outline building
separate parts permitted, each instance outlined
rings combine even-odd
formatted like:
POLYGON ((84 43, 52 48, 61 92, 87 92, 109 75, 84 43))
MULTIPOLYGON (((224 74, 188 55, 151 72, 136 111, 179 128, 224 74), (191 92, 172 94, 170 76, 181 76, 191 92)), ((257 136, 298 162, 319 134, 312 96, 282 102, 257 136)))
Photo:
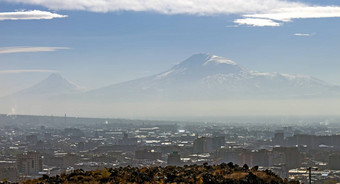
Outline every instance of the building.
POLYGON ((33 134, 29 135, 27 135, 26 138, 26 142, 32 145, 36 144, 38 142, 38 138, 37 135, 33 134))
POLYGON ((340 154, 331 154, 329 157, 329 159, 328 168, 332 170, 340 170, 340 154))
POLYGON ((273 165, 285 164, 287 169, 291 169, 300 167, 301 166, 302 158, 299 151, 297 147, 274 147, 272 151, 272 155, 274 155, 273 160, 273 165))
POLYGON ((42 155, 38 152, 27 152, 17 155, 17 166, 18 170, 21 175, 34 175, 38 174, 38 172, 42 171, 42 155))
POLYGON ((340 135, 333 135, 327 136, 329 135, 323 136, 311 135, 301 134, 297 134, 292 137, 288 137, 286 143, 287 141, 287 145, 292 146, 300 145, 304 145, 308 147, 309 148, 317 148, 321 145, 332 146, 339 148, 340 146, 340 135))
POLYGON ((221 149, 217 150, 216 149, 215 156, 217 159, 219 164, 225 162, 223 163, 227 163, 232 162, 232 163, 241 165, 240 158, 241 153, 247 150, 242 149, 224 148, 221 149))
POLYGON ((212 151, 213 151, 212 142, 211 138, 205 137, 201 137, 194 140, 193 149, 193 153, 195 154, 208 153, 212 151))
POLYGON ((201 137, 194 140, 193 151, 194 154, 209 153, 216 150, 222 148, 220 147, 225 146, 225 137, 223 136, 220 136, 216 137, 201 137))
POLYGON ((75 154, 69 154, 71 153, 64 155, 62 158, 62 168, 64 169, 68 167, 73 166, 78 162, 78 156, 75 154))
POLYGON ((142 150, 136 150, 135 153, 135 158, 138 159, 143 159, 154 160, 161 159, 162 155, 162 153, 158 152, 153 151, 155 150, 149 150, 146 149, 142 150))
POLYGON ((269 156, 270 152, 268 150, 262 149, 260 150, 253 150, 252 153, 252 165, 250 166, 259 166, 268 167, 269 165, 269 156))
POLYGON ((124 132, 123 137, 119 142, 120 145, 133 145, 137 144, 137 138, 129 138, 127 133, 125 133, 124 132))
POLYGON ((8 182, 15 183, 19 181, 19 175, 16 163, 15 161, 0 161, 0 180, 6 179, 8 182))
POLYGON ((283 145, 284 143, 284 132, 282 131, 277 131, 274 135, 273 140, 272 138, 272 143, 275 145, 283 145))
POLYGON ((176 165, 174 166, 178 165, 181 165, 181 156, 177 153, 179 152, 172 152, 174 153, 170 153, 168 156, 167 163, 169 165, 176 165))
POLYGON ((225 146, 225 136, 214 136, 216 137, 212 137, 213 150, 215 150, 219 149, 224 146, 225 146))
POLYGON ((247 164, 247 165, 252 167, 253 165, 253 152, 252 154, 251 150, 243 150, 239 155, 240 166, 241 165, 247 164))

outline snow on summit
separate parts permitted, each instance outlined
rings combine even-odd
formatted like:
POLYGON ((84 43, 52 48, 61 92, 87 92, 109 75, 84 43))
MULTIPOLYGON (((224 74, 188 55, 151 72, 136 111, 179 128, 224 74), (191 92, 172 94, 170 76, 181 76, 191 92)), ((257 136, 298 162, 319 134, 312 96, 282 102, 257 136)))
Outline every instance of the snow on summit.
POLYGON ((237 65, 236 63, 230 60, 219 56, 202 53, 198 54, 195 54, 185 60, 174 67, 189 67, 187 68, 198 66, 203 66, 214 63, 215 64, 222 64, 237 65))
POLYGON ((210 63, 223 64, 237 65, 236 63, 231 60, 227 59, 214 55, 210 56, 208 56, 209 59, 202 65, 206 65, 210 63))

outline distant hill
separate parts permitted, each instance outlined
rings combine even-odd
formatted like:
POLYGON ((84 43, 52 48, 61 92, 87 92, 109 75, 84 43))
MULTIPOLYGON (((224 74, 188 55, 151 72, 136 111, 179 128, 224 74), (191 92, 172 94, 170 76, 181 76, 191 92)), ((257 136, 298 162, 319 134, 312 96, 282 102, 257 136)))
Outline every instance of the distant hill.
MULTIPOLYGON (((38 112, 42 112, 46 109, 50 108, 46 106, 54 106, 55 102, 56 101, 52 102, 51 99, 52 98, 64 95, 79 94, 85 92, 85 88, 81 87, 66 79, 59 74, 54 73, 49 76, 45 79, 30 87, 17 92, 7 96, 0 98, 0 112, 5 113, 17 113, 17 109, 19 109, 19 112, 24 112, 28 114, 36 114, 38 110, 38 112)), ((65 101, 61 102, 65 104, 65 101)))
POLYGON ((220 183, 237 184, 263 184, 267 183, 274 184, 296 184, 300 182, 279 178, 279 176, 268 170, 262 171, 258 171, 256 167, 249 169, 247 165, 240 167, 231 163, 227 164, 224 163, 219 165, 213 166, 207 164, 186 166, 182 167, 169 166, 165 167, 145 167, 141 168, 129 167, 112 168, 103 170, 90 171, 76 170, 69 174, 64 174, 52 177, 45 175, 41 178, 33 180, 28 180, 23 182, 24 184, 43 183, 100 183, 179 183, 187 183, 198 184, 203 183, 216 184, 220 183))
POLYGON ((60 74, 54 73, 48 77, 40 82, 31 87, 22 90, 9 96, 10 98, 38 98, 40 99, 45 98, 49 98, 55 96, 61 95, 70 94, 80 93, 85 91, 85 88, 79 86, 62 77, 60 74))

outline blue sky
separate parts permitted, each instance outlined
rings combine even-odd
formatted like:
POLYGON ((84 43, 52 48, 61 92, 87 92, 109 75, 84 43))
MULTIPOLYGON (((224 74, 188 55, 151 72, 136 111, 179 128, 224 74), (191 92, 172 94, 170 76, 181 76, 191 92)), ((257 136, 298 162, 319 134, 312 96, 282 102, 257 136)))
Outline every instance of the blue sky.
POLYGON ((0 0, 0 96, 5 95, 32 85, 46 77, 52 72, 58 72, 66 78, 82 86, 92 89, 140 77, 162 72, 195 53, 209 53, 226 57, 247 68, 260 71, 304 74, 313 76, 331 83, 340 85, 340 51, 340 2, 335 0, 319 1, 291 1, 271 0, 263 1, 255 0, 252 5, 242 0, 237 3, 229 6, 230 0, 195 1, 187 0, 188 3, 193 3, 193 8, 165 0, 163 5, 156 1, 144 1, 150 3, 140 6, 138 0, 123 1, 132 3, 127 5, 119 1, 110 0, 111 4, 98 5, 101 1, 81 0, 73 1, 59 0, 42 1, 24 0, 0 0), (260 25, 264 19, 266 25, 260 25), (6 12, 12 12, 12 14, 1 14, 6 12), (290 16, 282 16, 282 12, 290 16), (207 6, 207 1, 213 5, 207 6), (267 16, 272 13, 276 16, 267 16))

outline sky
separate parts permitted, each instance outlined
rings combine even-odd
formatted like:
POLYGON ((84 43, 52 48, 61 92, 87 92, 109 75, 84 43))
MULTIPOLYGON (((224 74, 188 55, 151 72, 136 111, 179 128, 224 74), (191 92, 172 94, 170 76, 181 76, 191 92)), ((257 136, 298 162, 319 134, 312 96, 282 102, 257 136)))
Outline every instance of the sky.
POLYGON ((247 68, 265 72, 277 72, 310 75, 336 85, 340 85, 340 51, 340 2, 336 0, 285 1, 281 0, 183 0, 179 1, 169 0, 122 0, 0 0, 0 96, 4 96, 28 87, 42 80, 52 73, 58 73, 75 83, 88 89, 93 89, 145 76, 161 73, 196 53, 208 53, 226 57, 247 68))

